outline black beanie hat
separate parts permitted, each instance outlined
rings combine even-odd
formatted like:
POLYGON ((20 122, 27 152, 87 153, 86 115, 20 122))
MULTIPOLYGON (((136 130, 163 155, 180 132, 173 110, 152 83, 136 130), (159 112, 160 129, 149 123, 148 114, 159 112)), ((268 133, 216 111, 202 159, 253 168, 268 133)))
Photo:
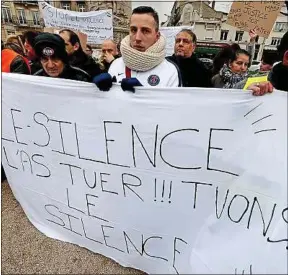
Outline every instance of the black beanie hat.
POLYGON ((41 33, 35 38, 35 42, 34 47, 36 54, 39 58, 47 56, 51 56, 56 57, 60 59, 66 64, 68 64, 68 55, 65 48, 65 42, 59 35, 50 33, 41 33))

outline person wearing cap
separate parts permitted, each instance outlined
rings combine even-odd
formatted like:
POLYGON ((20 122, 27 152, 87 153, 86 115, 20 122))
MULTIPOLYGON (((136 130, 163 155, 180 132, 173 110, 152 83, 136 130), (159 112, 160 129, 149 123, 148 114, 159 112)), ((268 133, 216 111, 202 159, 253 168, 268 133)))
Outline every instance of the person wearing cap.
POLYGON ((57 78, 61 78, 80 81, 89 82, 91 81, 91 77, 84 71, 79 68, 73 67, 69 64, 69 60, 68 55, 65 48, 65 42, 59 35, 50 33, 40 33, 35 39, 35 43, 34 47, 36 54, 39 58, 42 66, 42 69, 35 73, 34 75, 39 76, 44 76, 57 78))

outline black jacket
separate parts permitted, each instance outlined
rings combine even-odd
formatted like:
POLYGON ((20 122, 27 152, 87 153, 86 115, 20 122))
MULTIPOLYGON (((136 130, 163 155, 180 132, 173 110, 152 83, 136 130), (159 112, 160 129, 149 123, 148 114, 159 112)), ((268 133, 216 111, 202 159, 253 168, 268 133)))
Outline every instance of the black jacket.
POLYGON ((182 79, 183 87, 212 87, 211 81, 211 77, 212 77, 211 73, 199 59, 193 54, 190 58, 186 58, 175 56, 175 55, 167 57, 168 60, 170 60, 175 63, 179 67, 182 79))
POLYGON ((23 57, 19 56, 18 56, 12 60, 10 67, 10 71, 11 73, 28 74, 29 76, 30 72, 30 69, 26 62, 24 61, 23 57))
POLYGON ((283 63, 282 62, 275 65, 270 72, 268 76, 268 80, 272 83, 273 87, 279 90, 286 91, 288 92, 288 66, 283 65, 283 63))
MULTIPOLYGON (((71 65, 66 65, 63 71, 57 78, 67 79, 86 82, 91 82, 91 77, 84 71, 78 68, 70 66, 71 65)), ((33 75, 38 76, 44 76, 49 77, 49 75, 43 70, 45 69, 42 69, 40 70, 33 75)))
POLYGON ((81 69, 89 74, 92 78, 95 76, 96 76, 101 73, 100 67, 99 66, 92 57, 91 57, 87 55, 82 51, 76 51, 73 55, 69 56, 69 59, 70 65, 81 69))
POLYGON ((36 73, 37 72, 42 69, 42 66, 40 62, 41 61, 35 60, 28 62, 30 63, 31 73, 32 75, 36 73))

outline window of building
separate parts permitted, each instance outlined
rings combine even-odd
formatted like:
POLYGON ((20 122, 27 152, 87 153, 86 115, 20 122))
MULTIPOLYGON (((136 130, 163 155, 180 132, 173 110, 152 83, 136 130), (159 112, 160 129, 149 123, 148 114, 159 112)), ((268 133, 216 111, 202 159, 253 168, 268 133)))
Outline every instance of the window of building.
POLYGON ((244 32, 242 31, 236 31, 235 40, 235 41, 239 41, 237 42, 242 41, 244 32))
POLYGON ((205 27, 207 31, 208 30, 214 30, 215 29, 215 25, 212 23, 207 23, 205 27))
POLYGON ((61 3, 62 9, 68 10, 71 10, 71 6, 69 2, 63 2, 61 3))
POLYGON ((40 25, 39 14, 39 12, 35 11, 32 12, 33 20, 34 25, 40 25))
POLYGON ((212 41, 214 39, 211 37, 207 37, 206 35, 205 40, 208 41, 212 41))
POLYGON ((281 38, 272 37, 271 44, 271 45, 276 46, 278 46, 280 44, 281 38))
POLYGON ((21 10, 17 10, 18 17, 19 23, 20 24, 27 24, 26 18, 25 11, 24 9, 19 9, 21 10))
POLYGON ((7 34, 8 36, 13 35, 15 35, 16 34, 14 30, 7 30, 7 34))
POLYGON ((2 22, 5 23, 12 23, 12 19, 11 12, 9 8, 2 7, 2 14, 1 12, 2 22))
POLYGON ((220 40, 227 40, 228 35, 229 31, 227 30, 221 30, 220 40))
POLYGON ((279 32, 286 32, 288 29, 288 23, 284 22, 278 22, 275 24, 274 31, 279 32))
POLYGON ((81 12, 85 12, 86 10, 85 4, 81 3, 82 4, 78 4, 78 11, 81 12))

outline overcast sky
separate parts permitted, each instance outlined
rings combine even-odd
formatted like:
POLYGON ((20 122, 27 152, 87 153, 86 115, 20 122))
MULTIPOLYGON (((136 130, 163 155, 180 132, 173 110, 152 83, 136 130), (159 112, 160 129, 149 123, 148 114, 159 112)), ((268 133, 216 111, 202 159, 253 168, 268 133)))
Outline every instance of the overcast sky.
MULTIPOLYGON (((133 9, 138 6, 144 5, 153 7, 158 13, 160 18, 160 22, 162 22, 166 21, 167 17, 164 14, 170 15, 171 11, 172 8, 175 1, 141 1, 136 0, 132 1, 132 9, 133 9)), ((226 1, 221 0, 223 1, 216 1, 216 7, 215 5, 216 10, 227 12, 229 12, 231 4, 231 1, 226 1)))

